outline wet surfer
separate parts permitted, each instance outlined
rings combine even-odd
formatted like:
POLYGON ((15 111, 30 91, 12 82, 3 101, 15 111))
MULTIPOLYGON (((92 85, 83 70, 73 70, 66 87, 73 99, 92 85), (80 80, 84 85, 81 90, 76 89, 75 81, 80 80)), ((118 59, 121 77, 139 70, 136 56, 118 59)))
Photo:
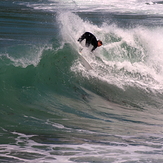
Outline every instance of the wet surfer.
POLYGON ((95 36, 91 33, 90 32, 86 32, 77 40, 81 43, 85 38, 86 40, 85 46, 88 47, 90 46, 90 43, 93 47, 92 49, 91 52, 95 50, 96 48, 101 46, 102 45, 102 41, 101 40, 97 40, 95 36))

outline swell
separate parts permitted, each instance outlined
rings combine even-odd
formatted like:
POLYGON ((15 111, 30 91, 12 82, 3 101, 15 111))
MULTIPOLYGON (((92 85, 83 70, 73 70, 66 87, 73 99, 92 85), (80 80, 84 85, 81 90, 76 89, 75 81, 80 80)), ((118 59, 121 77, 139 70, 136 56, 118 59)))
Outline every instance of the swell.
POLYGON ((77 15, 69 12, 65 13, 58 13, 57 21, 60 29, 61 42, 56 45, 56 40, 52 43, 51 47, 46 46, 40 47, 28 45, 18 45, 6 48, 5 52, 1 52, 1 72, 0 77, 1 109, 4 116, 0 121, 4 124, 19 124, 21 120, 32 116, 39 119, 49 119, 52 115, 57 118, 61 119, 64 117, 87 117, 94 120, 98 117, 92 101, 94 97, 99 95, 104 99, 106 103, 110 102, 118 104, 122 107, 126 106, 135 110, 143 110, 149 106, 153 109, 161 108, 162 100, 162 76, 161 78, 162 69, 161 65, 162 61, 159 57, 162 53, 154 53, 153 49, 159 52, 160 44, 159 28, 149 29, 140 27, 125 29, 118 27, 114 24, 109 25, 105 23, 101 26, 82 19, 77 15), (94 34, 103 39, 104 46, 93 54, 90 53, 88 48, 83 50, 83 55, 93 68, 93 70, 88 71, 82 66, 78 57, 78 49, 81 45, 78 44, 76 40, 86 29, 92 30, 94 34), (151 37, 158 38, 157 46, 152 45, 151 37), (7 117, 14 114, 14 118, 9 120, 7 117), (148 36, 147 40, 144 36, 148 36), (151 56, 154 55, 155 59, 151 56))

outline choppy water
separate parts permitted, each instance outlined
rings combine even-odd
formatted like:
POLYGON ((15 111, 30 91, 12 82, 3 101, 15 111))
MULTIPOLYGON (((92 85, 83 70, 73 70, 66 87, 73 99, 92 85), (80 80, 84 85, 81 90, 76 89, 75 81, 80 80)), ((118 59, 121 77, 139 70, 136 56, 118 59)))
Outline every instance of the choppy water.
POLYGON ((25 0, 14 1, 8 0, 4 1, 0 0, 0 7, 0 94, 0 162, 16 162, 69 163, 79 162, 86 163, 163 163, 163 157, 163 70, 163 18, 162 1, 155 2, 134 0, 124 1, 117 0, 111 1, 103 0, 99 1, 95 0, 61 0, 42 0, 35 1, 25 0), (92 53, 89 48, 84 48, 82 53, 86 60, 90 63, 92 70, 87 71, 79 59, 78 50, 81 46, 76 40, 86 31, 92 32, 97 38, 102 40, 104 45, 98 48, 92 53))

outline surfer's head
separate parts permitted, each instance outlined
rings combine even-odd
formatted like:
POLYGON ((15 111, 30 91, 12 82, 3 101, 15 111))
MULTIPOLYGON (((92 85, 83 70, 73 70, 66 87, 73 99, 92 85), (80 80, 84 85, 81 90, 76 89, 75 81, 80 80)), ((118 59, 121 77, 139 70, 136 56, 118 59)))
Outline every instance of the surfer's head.
POLYGON ((99 48, 102 44, 102 41, 100 40, 98 40, 98 46, 99 48))

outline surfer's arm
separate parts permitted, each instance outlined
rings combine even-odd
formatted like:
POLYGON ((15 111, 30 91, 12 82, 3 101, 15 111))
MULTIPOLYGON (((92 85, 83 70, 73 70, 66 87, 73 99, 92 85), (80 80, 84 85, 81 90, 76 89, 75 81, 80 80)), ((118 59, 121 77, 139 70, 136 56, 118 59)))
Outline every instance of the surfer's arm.
POLYGON ((78 40, 80 42, 84 41, 83 40, 88 38, 88 36, 89 38, 91 34, 89 32, 85 32, 78 40))
POLYGON ((90 51, 93 52, 97 47, 98 46, 93 46, 92 50, 90 51))
POLYGON ((82 42, 86 37, 86 35, 84 34, 77 40, 80 42, 82 42))

